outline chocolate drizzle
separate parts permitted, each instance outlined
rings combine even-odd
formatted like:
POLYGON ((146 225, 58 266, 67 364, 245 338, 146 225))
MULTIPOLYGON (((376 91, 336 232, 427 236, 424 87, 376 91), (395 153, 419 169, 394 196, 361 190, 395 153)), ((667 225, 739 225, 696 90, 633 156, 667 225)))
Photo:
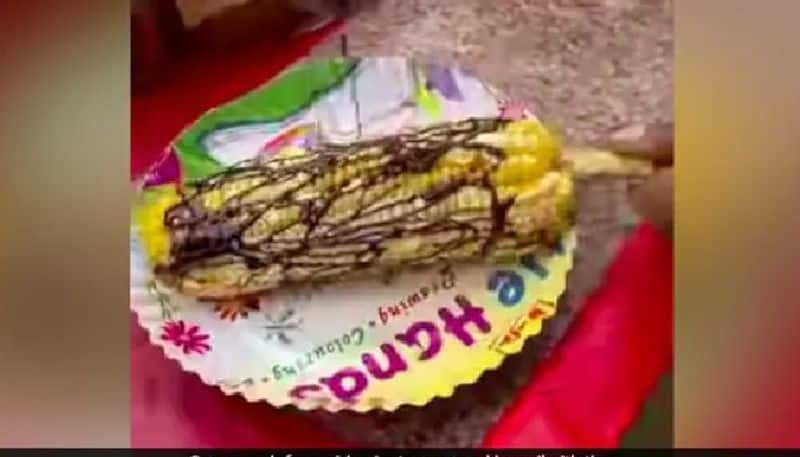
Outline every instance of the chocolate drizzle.
POLYGON ((404 264, 419 264, 450 257, 457 250, 474 255, 486 255, 505 231, 506 219, 512 200, 501 201, 490 174, 504 158, 502 150, 473 141, 478 134, 498 131, 507 121, 490 117, 437 125, 419 131, 345 145, 325 145, 304 155, 247 161, 191 184, 183 201, 166 212, 164 222, 170 233, 170 263, 161 267, 163 271, 180 277, 190 273, 194 268, 238 263, 245 266, 255 276, 267 268, 280 267, 279 280, 265 288, 276 287, 280 282, 306 280, 341 274, 391 262, 389 244, 422 235, 425 241, 410 258, 399 259, 404 264), (456 147, 478 152, 487 165, 462 170, 430 180, 421 193, 409 192, 404 180, 409 176, 430 173, 445 154, 456 147), (469 186, 491 195, 491 210, 465 209, 455 204, 453 197, 469 186), (269 219, 279 212, 282 216, 269 219))

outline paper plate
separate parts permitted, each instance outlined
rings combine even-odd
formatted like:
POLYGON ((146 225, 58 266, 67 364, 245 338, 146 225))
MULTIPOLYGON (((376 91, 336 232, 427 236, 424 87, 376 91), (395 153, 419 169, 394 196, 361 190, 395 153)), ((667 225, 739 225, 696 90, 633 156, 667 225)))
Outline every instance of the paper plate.
MULTIPOLYGON (((458 385, 475 382, 484 371, 498 367, 506 355, 520 351, 526 339, 541 333, 543 322, 553 316, 573 260, 575 236, 570 232, 551 254, 525 257, 519 265, 441 265, 424 270, 402 273, 388 280, 372 278, 277 291, 264 296, 257 304, 217 306, 180 295, 155 281, 133 226, 131 233, 131 307, 153 343, 163 348, 165 355, 229 394, 240 394, 252 401, 266 401, 276 406, 293 405, 301 409, 354 410, 393 410, 402 405, 423 405, 438 396, 447 398, 458 385)), ((321 141, 343 142, 383 135, 447 120, 492 116, 519 117, 533 116, 522 105, 505 100, 480 80, 458 69, 416 62, 401 58, 318 59, 297 64, 265 85, 228 104, 206 113, 174 141, 161 160, 143 179, 139 202, 183 181, 201 178, 239 161, 293 146, 309 147, 321 141)))

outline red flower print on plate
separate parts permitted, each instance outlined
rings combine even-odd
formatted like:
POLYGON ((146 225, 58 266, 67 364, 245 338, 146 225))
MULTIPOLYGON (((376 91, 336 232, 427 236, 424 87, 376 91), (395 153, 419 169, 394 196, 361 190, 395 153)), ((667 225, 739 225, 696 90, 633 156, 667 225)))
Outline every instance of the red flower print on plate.
POLYGON ((529 112, 525 104, 514 100, 503 100, 500 104, 500 116, 505 119, 511 120, 515 120, 522 119, 528 116, 529 112))
POLYGON ((162 331, 161 339, 165 341, 170 341, 176 346, 182 348, 184 354, 194 353, 203 354, 211 349, 207 341, 210 335, 199 332, 199 327, 195 325, 188 326, 181 320, 179 321, 171 321, 164 324, 162 331))
POLYGON ((238 318, 247 318, 250 311, 255 311, 259 310, 259 300, 256 298, 246 298, 242 299, 238 299, 219 302, 214 305, 214 309, 218 314, 221 319, 226 320, 234 321, 238 318))

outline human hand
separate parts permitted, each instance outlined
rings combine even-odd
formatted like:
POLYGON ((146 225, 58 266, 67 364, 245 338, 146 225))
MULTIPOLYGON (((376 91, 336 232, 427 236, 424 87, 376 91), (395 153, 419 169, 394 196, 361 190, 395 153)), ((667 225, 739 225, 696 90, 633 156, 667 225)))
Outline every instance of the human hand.
POLYGON ((637 213, 670 237, 673 235, 674 205, 674 188, 673 169, 674 147, 674 128, 673 123, 662 123, 664 124, 635 125, 618 130, 611 135, 608 148, 621 155, 650 160, 656 167, 655 171, 634 193, 631 203, 637 213))

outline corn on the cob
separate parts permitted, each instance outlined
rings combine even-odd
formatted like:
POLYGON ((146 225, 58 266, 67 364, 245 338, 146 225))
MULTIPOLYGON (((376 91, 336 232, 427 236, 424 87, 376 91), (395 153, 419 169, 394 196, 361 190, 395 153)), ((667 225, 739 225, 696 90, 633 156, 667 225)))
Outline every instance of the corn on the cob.
POLYGON ((226 299, 255 294, 289 283, 325 280, 435 262, 475 259, 503 260, 550 246, 572 225, 572 181, 570 173, 561 167, 559 142, 538 123, 531 120, 474 119, 434 126, 415 132, 347 145, 328 145, 312 151, 286 150, 274 158, 246 162, 191 185, 184 196, 170 195, 159 204, 151 204, 152 214, 140 220, 140 229, 159 277, 186 294, 207 299, 226 299))

